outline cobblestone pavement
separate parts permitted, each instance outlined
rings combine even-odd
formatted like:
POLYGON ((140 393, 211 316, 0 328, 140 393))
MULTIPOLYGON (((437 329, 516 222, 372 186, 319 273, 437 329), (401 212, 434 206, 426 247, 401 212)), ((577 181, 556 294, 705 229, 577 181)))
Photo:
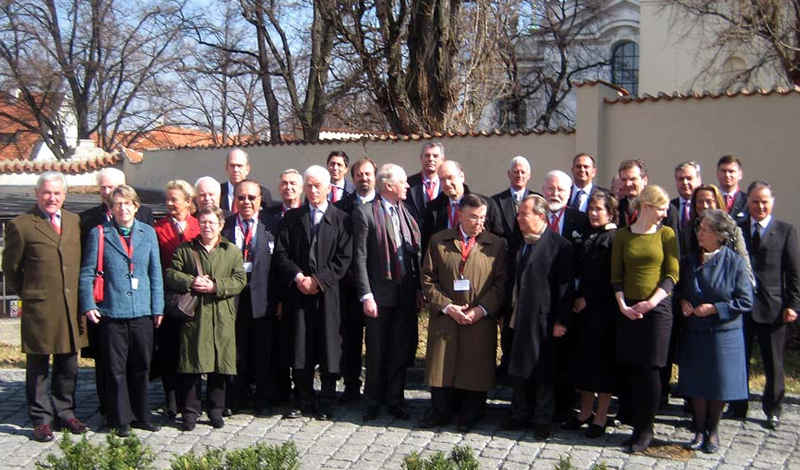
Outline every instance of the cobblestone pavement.
MULTIPOLYGON (((337 405, 335 419, 327 423, 305 418, 283 421, 278 413, 272 417, 259 418, 243 414, 228 418, 223 429, 215 430, 201 420, 194 431, 185 433, 159 415, 155 420, 164 427, 156 433, 138 432, 139 437, 157 453, 157 468, 168 468, 172 455, 193 450, 201 452, 207 447, 241 448, 257 442, 277 445, 292 439, 299 450, 302 470, 329 469, 399 469, 404 457, 413 451, 429 454, 438 451, 449 452, 454 446, 467 445, 474 450, 485 470, 553 469, 561 457, 569 456, 575 469, 589 469, 593 464, 604 462, 608 468, 632 469, 800 469, 798 438, 800 434, 800 408, 797 397, 789 397, 778 431, 765 430, 758 404, 753 402, 747 422, 723 421, 721 428, 721 451, 714 455, 687 453, 688 460, 625 454, 620 444, 630 433, 629 427, 609 428, 606 436, 592 440, 573 432, 557 430, 548 442, 536 441, 531 432, 509 432, 498 429, 508 406, 508 389, 502 389, 496 394, 484 420, 468 434, 459 433, 453 426, 423 431, 416 423, 428 406, 429 393, 422 386, 414 385, 406 394, 412 419, 408 421, 397 421, 385 414, 366 425, 361 420, 363 404, 337 405)), ((48 454, 58 452, 57 442, 42 444, 31 440, 32 432, 26 410, 24 392, 24 370, 1 370, 0 375, 0 468, 31 468, 48 454)), ((77 416, 92 428, 88 438, 93 442, 104 442, 106 431, 101 428, 91 371, 81 371, 77 394, 77 416)), ((674 401, 657 417, 657 440, 667 444, 683 444, 691 439, 687 419, 680 410, 679 402, 674 401)), ((163 398, 159 383, 153 383, 151 402, 157 405, 163 398)), ((285 407, 276 409, 276 413, 287 411, 285 407)))

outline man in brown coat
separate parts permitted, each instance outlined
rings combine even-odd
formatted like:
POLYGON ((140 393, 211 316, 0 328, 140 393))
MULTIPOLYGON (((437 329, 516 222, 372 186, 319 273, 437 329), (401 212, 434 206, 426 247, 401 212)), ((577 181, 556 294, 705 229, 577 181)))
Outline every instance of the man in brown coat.
POLYGON ((466 194, 459 203, 459 226, 436 233, 431 239, 422 268, 422 288, 430 306, 427 352, 426 383, 431 386, 432 408, 420 422, 421 428, 447 424, 458 412, 458 430, 468 432, 481 416, 488 391, 494 389, 497 337, 497 317, 503 305, 503 291, 507 276, 506 259, 506 240, 484 230, 487 208, 485 198, 472 194, 466 194))
POLYGON ((80 227, 78 215, 61 209, 68 189, 63 174, 56 172, 44 172, 36 183, 37 206, 14 219, 7 225, 3 263, 3 270, 7 280, 23 301, 24 311, 21 322, 22 351, 27 354, 26 379, 26 396, 29 413, 34 426, 34 439, 44 443, 53 439, 52 425, 65 428, 76 434, 86 433, 87 427, 74 416, 74 397, 77 374, 77 351, 87 345, 85 333, 85 318, 78 312, 78 283, 81 260, 80 227), (49 371, 49 356, 53 354, 53 371, 51 381, 52 400, 46 388, 49 371))

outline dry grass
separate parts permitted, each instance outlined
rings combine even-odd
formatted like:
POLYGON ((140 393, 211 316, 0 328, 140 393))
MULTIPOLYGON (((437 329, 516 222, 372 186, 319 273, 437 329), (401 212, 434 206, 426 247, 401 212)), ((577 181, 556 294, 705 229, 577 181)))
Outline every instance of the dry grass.
MULTIPOLYGON (((4 344, 0 344, 0 368, 25 368, 26 364, 26 355, 21 350, 19 346, 4 344)), ((90 368, 94 367, 94 359, 89 359, 79 358, 79 368, 90 368)))

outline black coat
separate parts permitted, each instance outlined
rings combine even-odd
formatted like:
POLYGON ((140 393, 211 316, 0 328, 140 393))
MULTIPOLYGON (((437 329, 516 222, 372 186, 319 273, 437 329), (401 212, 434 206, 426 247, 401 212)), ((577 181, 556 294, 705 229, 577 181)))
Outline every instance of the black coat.
POLYGON ((740 190, 735 194, 733 203, 729 212, 732 218, 738 223, 742 222, 749 217, 749 208, 747 202, 747 194, 740 190))
POLYGON ((762 230, 760 243, 757 250, 752 250, 750 218, 749 216, 739 225, 742 230, 745 242, 749 249, 752 268, 756 279, 755 300, 751 315, 755 323, 770 324, 782 324, 782 310, 789 307, 800 312, 800 253, 798 253, 798 238, 796 230, 792 225, 772 218, 768 226, 762 230))
MULTIPOLYGON (((424 218, 426 210, 425 191, 421 172, 408 177, 407 182, 409 186, 407 198, 404 202, 409 211, 416 220, 421 230, 423 230, 424 218)), ((441 195, 441 184, 439 185, 439 193, 435 196, 441 195)))
POLYGON ((570 328, 574 290, 573 253, 572 245, 568 241, 548 228, 530 253, 523 254, 524 249, 520 249, 517 258, 516 284, 517 288, 517 308, 514 317, 514 334, 508 371, 508 375, 534 380, 555 380, 556 344, 553 337, 553 327, 557 323, 570 328))
MULTIPOLYGON (((275 282, 270 280, 271 264, 279 221, 264 212, 259 212, 259 222, 257 226, 256 245, 253 255, 253 266, 252 271, 248 276, 248 285, 250 289, 251 301, 251 311, 247 312, 241 311, 237 296, 237 315, 247 315, 254 319, 262 318, 275 315, 275 282)), ((227 219, 221 235, 236 245, 235 228, 237 224, 236 216, 232 216, 227 219)))
POLYGON ((341 354, 339 283, 344 276, 352 260, 352 239, 348 215, 330 203, 320 222, 316 238, 316 263, 312 262, 311 252, 312 242, 312 226, 307 204, 286 213, 275 248, 274 259, 278 273, 278 286, 283 300, 281 346, 281 365, 300 369, 313 368, 318 362, 324 372, 338 373, 341 354), (301 294, 294 281, 295 275, 300 272, 307 276, 313 275, 320 285, 320 293, 312 296, 301 294), (314 357, 307 357, 308 351, 314 351, 314 357))

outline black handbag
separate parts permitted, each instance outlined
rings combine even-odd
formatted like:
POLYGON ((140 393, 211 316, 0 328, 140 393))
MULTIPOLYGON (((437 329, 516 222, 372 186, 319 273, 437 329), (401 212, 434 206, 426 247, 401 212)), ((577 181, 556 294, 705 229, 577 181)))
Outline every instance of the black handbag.
MULTIPOLYGON (((192 291, 181 293, 171 292, 167 293, 165 301, 165 313, 171 318, 182 321, 188 321, 194 319, 200 298, 192 291)), ((202 265, 198 253, 193 250, 193 254, 195 258, 199 277, 203 275, 202 265)))

